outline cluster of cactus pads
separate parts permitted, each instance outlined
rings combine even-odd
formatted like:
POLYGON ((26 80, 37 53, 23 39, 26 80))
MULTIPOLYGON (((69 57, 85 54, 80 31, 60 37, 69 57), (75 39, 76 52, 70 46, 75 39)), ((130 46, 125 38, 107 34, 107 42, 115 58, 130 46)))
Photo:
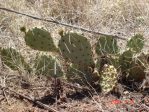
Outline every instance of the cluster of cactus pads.
MULTIPOLYGON (((34 68, 36 68, 36 74, 43 74, 47 76, 55 76, 60 77, 64 76, 68 81, 76 82, 80 84, 86 84, 90 83, 91 85, 97 82, 101 86, 101 90, 106 93, 111 92, 118 82, 118 74, 121 73, 129 80, 143 80, 145 76, 145 65, 147 65, 148 61, 145 54, 140 51, 143 49, 144 43, 144 39, 142 35, 136 35, 130 39, 127 43, 125 50, 121 53, 117 43, 117 39, 110 36, 102 36, 97 40, 96 47, 92 48, 92 47, 88 39, 84 35, 73 32, 65 32, 61 31, 60 34, 61 38, 59 41, 58 48, 55 44, 49 32, 43 29, 38 28, 34 28, 31 30, 26 31, 23 27, 21 30, 25 33, 24 39, 27 45, 33 49, 36 50, 48 52, 57 52, 61 56, 62 56, 65 61, 66 68, 61 65, 59 60, 53 56, 42 55, 38 55, 35 60, 34 68), (94 60, 93 49, 96 51, 97 57, 97 61, 94 60)), ((1 49, 1 55, 3 63, 13 69, 16 69, 16 65, 21 63, 25 68, 29 68, 29 66, 24 60, 22 56, 12 48, 6 49, 1 49), (21 60, 17 60, 16 59, 17 63, 13 63, 14 58, 21 60)))

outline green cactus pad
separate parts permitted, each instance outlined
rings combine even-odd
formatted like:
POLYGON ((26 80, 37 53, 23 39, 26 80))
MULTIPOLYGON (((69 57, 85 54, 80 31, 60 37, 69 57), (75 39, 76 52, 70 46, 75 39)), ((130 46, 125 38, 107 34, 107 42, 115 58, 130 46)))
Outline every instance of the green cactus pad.
POLYGON ((68 69, 66 75, 68 81, 81 84, 81 85, 88 84, 88 83, 93 84, 95 80, 96 81, 99 80, 99 76, 98 76, 95 74, 93 74, 91 69, 89 68, 84 67, 80 68, 80 66, 74 64, 70 64, 68 67, 68 69))
POLYGON ((32 49, 42 51, 57 51, 57 50, 56 46, 55 46, 52 38, 49 32, 43 29, 40 29, 35 27, 35 28, 32 29, 25 33, 25 40, 26 44, 32 48, 32 49))
POLYGON ((117 44, 117 40, 111 36, 101 36, 98 41, 96 45, 96 50, 97 54, 101 55, 110 54, 114 54, 118 53, 119 50, 117 44))
POLYGON ((87 39, 88 38, 86 38, 83 36, 76 33, 68 33, 64 35, 63 35, 60 40, 59 43, 59 47, 62 54, 64 58, 75 64, 88 66, 93 65, 94 65, 93 59, 92 57, 92 53, 91 46, 87 39))
POLYGON ((133 52, 129 49, 127 50, 120 55, 119 60, 120 67, 122 71, 123 72, 127 72, 132 66, 132 64, 133 52))
POLYGON ((134 51, 134 52, 138 53, 143 49, 144 45, 144 39, 142 35, 138 34, 136 35, 130 39, 127 43, 127 47, 128 47, 134 51))
POLYGON ((114 66, 114 67, 118 69, 120 67, 119 62, 119 54, 115 54, 117 55, 109 55, 108 58, 108 62, 109 64, 114 66))
POLYGON ((25 61, 21 54, 14 49, 12 48, 7 48, 5 49, 1 49, 1 54, 0 52, 1 56, 2 62, 13 70, 20 70, 23 66, 24 71, 25 70, 31 71, 31 69, 27 63, 25 61))
POLYGON ((118 75, 117 71, 114 66, 105 64, 101 73, 101 76, 100 85, 103 93, 107 93, 113 90, 114 86, 115 87, 117 83, 117 75, 118 75))
POLYGON ((97 59, 96 65, 95 65, 99 72, 101 71, 103 66, 105 65, 103 64, 108 64, 112 65, 116 68, 120 67, 119 66, 119 55, 109 55, 105 56, 102 56, 97 59))
POLYGON ((79 71, 76 65, 70 64, 67 69, 66 77, 68 81, 75 83, 83 84, 84 80, 83 82, 82 74, 83 75, 81 71, 79 71))
POLYGON ((145 59, 146 57, 144 55, 140 54, 140 55, 134 58, 133 57, 132 66, 129 70, 129 76, 127 77, 129 80, 138 81, 140 82, 144 80, 142 79, 145 79, 145 69, 147 66, 146 65, 147 59, 145 59))
POLYGON ((42 55, 38 55, 35 60, 34 68, 36 68, 36 74, 39 75, 43 75, 50 76, 55 77, 53 76, 59 77, 63 76, 63 74, 62 67, 61 67, 59 62, 54 57, 50 56, 42 55), (56 76, 54 72, 55 70, 54 65, 55 67, 55 62, 56 64, 56 76))

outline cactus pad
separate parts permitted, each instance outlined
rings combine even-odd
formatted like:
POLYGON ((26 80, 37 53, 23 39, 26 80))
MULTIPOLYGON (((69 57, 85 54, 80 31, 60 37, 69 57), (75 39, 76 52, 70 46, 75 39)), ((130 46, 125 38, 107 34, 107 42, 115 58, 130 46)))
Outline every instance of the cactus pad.
POLYGON ((30 71, 31 69, 27 63, 26 63, 24 59, 19 52, 18 53, 15 49, 11 48, 7 48, 5 49, 1 49, 1 54, 0 52, 1 56, 2 62, 13 70, 20 70, 21 68, 22 66, 23 68, 24 69, 30 71))
POLYGON ((62 68, 61 67, 59 62, 54 57, 50 56, 43 55, 39 56, 39 54, 36 58, 34 68, 36 68, 36 74, 38 75, 42 74, 41 75, 51 76, 54 77, 55 76, 54 73, 55 69, 54 71, 55 68, 54 67, 56 62, 56 77, 60 77, 63 76, 62 68))
POLYGON ((57 50, 56 46, 55 46, 52 38, 49 32, 43 29, 40 29, 35 27, 35 28, 32 29, 25 33, 25 38, 24 36, 26 44, 32 48, 33 49, 43 51, 55 51, 57 50))
POLYGON ((99 80, 99 76, 96 75, 98 74, 94 74, 91 72, 93 72, 90 68, 84 67, 80 68, 80 66, 74 64, 70 64, 68 67, 68 69, 66 74, 67 80, 75 83, 78 83, 82 85, 82 84, 85 85, 83 84, 88 84, 88 83, 92 84, 96 81, 99 80))
POLYGON ((118 76, 117 70, 113 67, 115 66, 105 64, 101 73, 101 79, 100 83, 101 87, 103 93, 107 93, 113 90, 117 83, 117 74, 118 76))
POLYGON ((82 35, 80 35, 76 33, 68 33, 62 36, 60 41, 59 42, 59 47, 62 54, 64 58, 75 64, 81 65, 85 65, 89 66, 94 64, 92 56, 92 52, 90 43, 88 42, 87 38, 86 38, 82 35))
POLYGON ((114 54, 118 53, 118 51, 117 40, 111 36, 101 36, 98 41, 96 45, 96 50, 97 54, 101 55, 100 54, 102 55, 109 54, 114 54))
POLYGON ((127 72, 129 68, 130 69, 132 66, 132 64, 133 52, 129 49, 125 51, 120 55, 119 60, 119 62, 121 69, 122 72, 127 72))
POLYGON ((132 65, 132 66, 129 70, 129 76, 127 78, 130 80, 137 81, 141 82, 139 81, 143 81, 144 78, 145 80, 145 72, 146 64, 147 60, 146 60, 144 55, 141 54, 137 57, 133 58, 132 65))
POLYGON ((130 39, 127 43, 127 47, 131 48, 134 52, 138 53, 143 49, 144 45, 144 39, 142 35, 138 34, 136 35, 130 39))

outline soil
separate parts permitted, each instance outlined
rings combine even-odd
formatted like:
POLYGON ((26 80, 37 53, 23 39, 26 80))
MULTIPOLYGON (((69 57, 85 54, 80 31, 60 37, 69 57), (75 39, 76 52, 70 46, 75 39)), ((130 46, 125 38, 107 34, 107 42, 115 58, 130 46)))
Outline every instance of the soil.
POLYGON ((30 77, 29 79, 23 78, 25 77, 21 75, 17 75, 14 73, 7 75, 3 73, 1 73, 1 85, 3 84, 3 87, 10 88, 14 91, 32 99, 34 99, 34 102, 28 100, 18 95, 7 89, 1 87, 0 90, 0 112, 46 112, 50 111, 46 109, 42 106, 36 103, 38 101, 46 105, 55 110, 57 110, 57 112, 148 112, 149 110, 149 90, 138 91, 128 88, 128 86, 119 83, 118 90, 110 93, 106 94, 101 93, 99 88, 97 89, 92 89, 87 87, 83 87, 78 84, 75 84, 69 83, 61 79, 50 78, 33 76, 33 75, 28 77, 30 77), (5 83, 2 83, 4 81, 5 79, 5 83))

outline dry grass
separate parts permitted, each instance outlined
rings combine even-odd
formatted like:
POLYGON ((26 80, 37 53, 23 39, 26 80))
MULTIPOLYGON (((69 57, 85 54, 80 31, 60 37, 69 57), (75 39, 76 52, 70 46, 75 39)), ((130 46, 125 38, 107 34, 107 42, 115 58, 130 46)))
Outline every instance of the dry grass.
MULTIPOLYGON (((149 42, 149 20, 148 22, 149 14, 149 0, 1 0, 0 5, 2 7, 10 8, 19 11, 41 17, 48 18, 53 18, 60 21, 68 23, 73 24, 93 30, 105 33, 109 33, 118 35, 127 38, 137 33, 143 34, 147 40, 146 42, 149 42)), ((55 24, 34 20, 33 19, 18 15, 2 11, 0 11, 0 47, 6 47, 10 46, 15 48, 24 54, 28 54, 28 57, 32 57, 32 50, 24 44, 23 35, 19 30, 21 26, 26 26, 27 28, 38 27, 43 27, 51 32, 56 42, 59 38, 59 36, 56 31, 64 26, 55 25, 55 24)), ((68 29, 70 28, 65 28, 68 29)))
MULTIPOLYGON (((2 7, 10 8, 19 11, 29 14, 35 15, 40 17, 49 18, 53 18, 60 21, 73 24, 91 29, 92 30, 119 35, 125 37, 129 37, 133 35, 138 32, 144 34, 144 35, 147 39, 149 36, 148 29, 149 31, 149 20, 148 22, 149 14, 149 1, 147 0, 91 0, 37 0, 1 0, 0 5, 2 7)), ((26 26, 27 28, 31 28, 36 26, 39 27, 43 27, 50 31, 55 33, 55 31, 61 27, 63 27, 54 24, 42 22, 43 21, 38 21, 25 17, 17 15, 2 11, 0 11, 0 37, 1 35, 0 42, 0 46, 17 46, 17 48, 25 48, 24 42, 22 38, 23 36, 21 32, 19 30, 21 26, 26 26)), ((56 39, 57 39, 57 35, 54 35, 56 39)))
MULTIPOLYGON (((52 18, 64 22, 76 25, 100 32, 107 33, 115 34, 127 38, 137 33, 142 33, 149 43, 149 1, 147 0, 0 0, 0 7, 3 7, 12 9, 29 14, 41 17, 48 18, 52 18)), ((26 26, 27 28, 38 27, 43 27, 51 32, 55 40, 60 39, 56 31, 64 26, 55 25, 55 24, 38 21, 25 17, 2 11, 0 11, 0 47, 8 47, 10 46, 17 49, 19 51, 25 56, 26 56, 26 60, 30 60, 30 58, 34 57, 36 52, 27 47, 23 39, 23 35, 19 30, 21 26, 26 26)), ((17 74, 12 71, 5 71, 0 64, 0 71, 4 71, 7 75, 13 72, 12 74, 17 74)), ((25 105, 22 103, 18 106, 19 103, 12 105, 18 107, 18 110, 13 110, 13 111, 17 111, 25 105)), ((11 109, 16 108, 11 106, 7 106, 7 108, 10 107, 9 111, 12 111, 11 109)), ((32 79, 30 79, 30 82, 34 82, 35 77, 32 79)), ((70 28, 65 28, 68 29, 70 28)))

